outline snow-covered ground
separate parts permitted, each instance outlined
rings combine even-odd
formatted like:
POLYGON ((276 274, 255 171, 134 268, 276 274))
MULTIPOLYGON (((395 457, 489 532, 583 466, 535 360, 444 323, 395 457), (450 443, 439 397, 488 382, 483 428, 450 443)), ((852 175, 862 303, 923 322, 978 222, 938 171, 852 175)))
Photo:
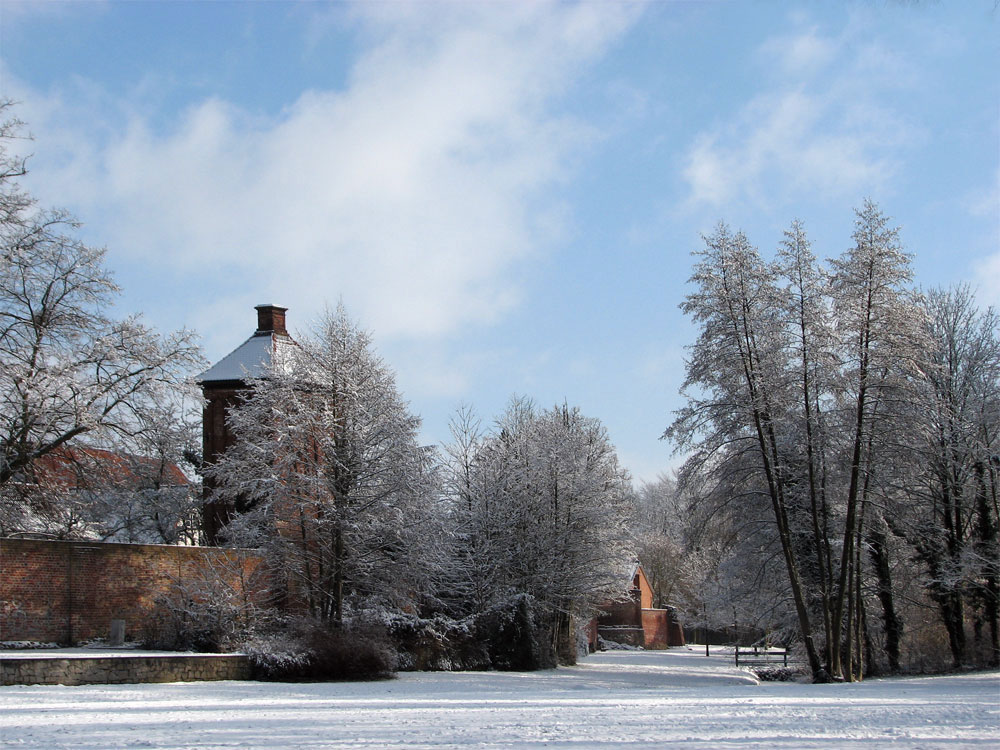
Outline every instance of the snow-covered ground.
POLYGON ((713 748, 1000 748, 1000 672, 911 679, 875 680, 846 685, 760 683, 723 656, 705 657, 702 650, 675 649, 667 652, 616 651, 592 655, 575 667, 534 673, 409 673, 385 682, 292 684, 232 682, 110 686, 0 686, 0 747, 41 749, 184 748, 320 749, 325 748, 615 748, 630 747, 713 748))

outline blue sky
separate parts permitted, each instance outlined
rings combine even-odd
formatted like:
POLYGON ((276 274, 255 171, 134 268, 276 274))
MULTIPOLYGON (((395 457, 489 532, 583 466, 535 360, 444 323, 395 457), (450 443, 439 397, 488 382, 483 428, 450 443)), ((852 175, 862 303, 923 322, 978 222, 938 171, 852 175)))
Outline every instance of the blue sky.
POLYGON ((470 3, 0 2, 0 96, 15 100, 34 137, 28 186, 45 204, 66 207, 83 220, 86 241, 108 247, 108 263, 124 290, 122 312, 140 311, 161 331, 188 326, 201 333, 207 356, 215 362, 251 334, 258 302, 286 305, 293 331, 339 300, 370 332, 433 443, 448 439, 448 421, 459 403, 470 403, 489 421, 515 393, 546 406, 567 401, 605 423, 624 463, 642 481, 677 464, 670 445, 657 440, 679 406, 684 350, 695 332, 678 310, 700 237, 722 218, 770 255, 793 218, 802 219, 820 257, 837 256, 850 245, 854 207, 871 196, 900 227, 920 285, 970 282, 983 305, 1000 303, 1000 36, 996 3, 842 2, 470 3))

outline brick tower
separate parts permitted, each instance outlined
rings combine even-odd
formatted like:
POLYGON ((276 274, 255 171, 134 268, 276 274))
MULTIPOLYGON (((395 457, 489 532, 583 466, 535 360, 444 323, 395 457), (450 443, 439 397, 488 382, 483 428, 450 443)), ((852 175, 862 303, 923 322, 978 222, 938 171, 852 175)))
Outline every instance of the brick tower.
MULTIPOLYGON (((287 332, 285 322, 286 308, 268 304, 256 305, 257 317, 257 330, 244 343, 196 378, 202 389, 205 400, 203 415, 203 460, 206 465, 212 464, 235 440, 226 423, 226 417, 229 409, 246 389, 248 380, 265 374, 277 351, 295 344, 287 332)), ((234 514, 248 510, 239 502, 216 501, 212 499, 215 482, 205 476, 203 486, 204 499, 203 514, 203 528, 206 544, 217 545, 222 530, 234 514)))

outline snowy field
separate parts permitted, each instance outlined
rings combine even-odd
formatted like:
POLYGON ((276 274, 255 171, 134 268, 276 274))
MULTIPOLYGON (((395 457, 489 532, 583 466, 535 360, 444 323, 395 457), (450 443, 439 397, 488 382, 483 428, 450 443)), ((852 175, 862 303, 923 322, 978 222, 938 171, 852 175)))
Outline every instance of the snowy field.
POLYGON ((590 656, 575 667, 535 673, 409 673, 394 680, 372 683, 289 684, 230 682, 111 686, 0 686, 0 746, 7 748, 106 750, 117 748, 229 748, 318 750, 324 748, 620 748, 625 747, 718 748, 1000 748, 1000 673, 911 679, 873 680, 848 686, 758 682, 722 656, 704 657, 704 651, 677 649, 666 652, 610 652, 590 656))

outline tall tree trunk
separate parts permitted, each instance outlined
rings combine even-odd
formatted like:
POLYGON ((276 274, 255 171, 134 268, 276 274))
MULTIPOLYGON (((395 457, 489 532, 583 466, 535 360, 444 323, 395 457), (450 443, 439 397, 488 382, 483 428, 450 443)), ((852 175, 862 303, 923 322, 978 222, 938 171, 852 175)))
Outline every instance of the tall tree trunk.
POLYGON ((865 675, 863 669, 865 658, 865 642, 863 635, 865 630, 866 610, 863 595, 863 573, 861 545, 860 541, 864 524, 862 519, 859 524, 858 539, 855 561, 855 611, 854 640, 856 655, 852 667, 852 681, 861 681, 865 675))
POLYGON ((848 576, 848 587, 849 591, 847 605, 846 623, 844 628, 846 635, 842 648, 841 675, 845 681, 850 682, 854 681, 853 665, 854 661, 854 624, 856 599, 854 595, 854 586, 856 571, 852 563, 848 576))
POLYGON ((892 589, 891 570, 887 545, 887 536, 884 530, 873 526, 868 532, 867 540, 870 557, 877 581, 877 593, 882 609, 886 642, 885 649, 890 672, 897 674, 900 670, 900 646, 902 631, 902 623, 895 609, 892 589))
POLYGON ((953 668, 959 668, 965 663, 966 646, 964 604, 962 595, 954 590, 946 592, 943 598, 942 611, 949 637, 949 644, 953 659, 953 668))
MULTIPOLYGON (((840 674, 846 678, 849 669, 845 670, 840 662, 840 646, 844 625, 844 609, 850 596, 850 574, 853 568, 854 548, 857 532, 857 519, 859 502, 861 465, 864 440, 867 387, 867 361, 863 356, 860 366, 859 380, 860 384, 855 406, 855 422, 849 486, 847 498, 842 551, 838 586, 833 604, 832 619, 832 637, 834 644, 832 652, 834 661, 830 668, 833 674, 840 674)), ((863 348, 867 350, 867 338, 863 348)))
POLYGON ((984 614, 990 628, 990 650, 989 665, 995 667, 1000 666, 1000 608, 1000 584, 998 572, 1000 567, 997 523, 990 505, 984 461, 978 461, 975 468, 977 480, 976 501, 978 546, 980 557, 983 561, 984 592, 982 597, 984 614))
POLYGON ((960 586, 960 581, 956 579, 963 547, 962 532, 960 515, 961 491, 957 483, 953 480, 951 468, 944 470, 942 501, 942 519, 946 537, 945 568, 941 570, 937 585, 941 588, 940 601, 942 617, 949 635, 949 644, 955 669, 959 667, 966 661, 965 612, 964 598, 960 586))
POLYGON ((338 522, 334 534, 334 564, 333 587, 333 622, 338 626, 342 625, 343 621, 345 550, 343 532, 338 522))
POLYGON ((864 674, 866 677, 875 676, 879 673, 879 669, 874 657, 875 653, 874 645, 869 626, 866 607, 863 611, 863 617, 862 624, 865 659, 864 664, 864 674))
MULTIPOLYGON (((802 341, 802 390, 806 435, 807 468, 813 541, 813 547, 816 557, 826 650, 824 662, 830 665, 830 648, 832 640, 832 631, 829 582, 831 576, 829 550, 824 541, 821 519, 821 501, 816 472, 817 452, 815 444, 812 385, 809 378, 810 366, 806 345, 807 335, 804 311, 800 310, 800 333, 802 341)), ((819 413, 817 401, 816 417, 818 420, 819 413)))

